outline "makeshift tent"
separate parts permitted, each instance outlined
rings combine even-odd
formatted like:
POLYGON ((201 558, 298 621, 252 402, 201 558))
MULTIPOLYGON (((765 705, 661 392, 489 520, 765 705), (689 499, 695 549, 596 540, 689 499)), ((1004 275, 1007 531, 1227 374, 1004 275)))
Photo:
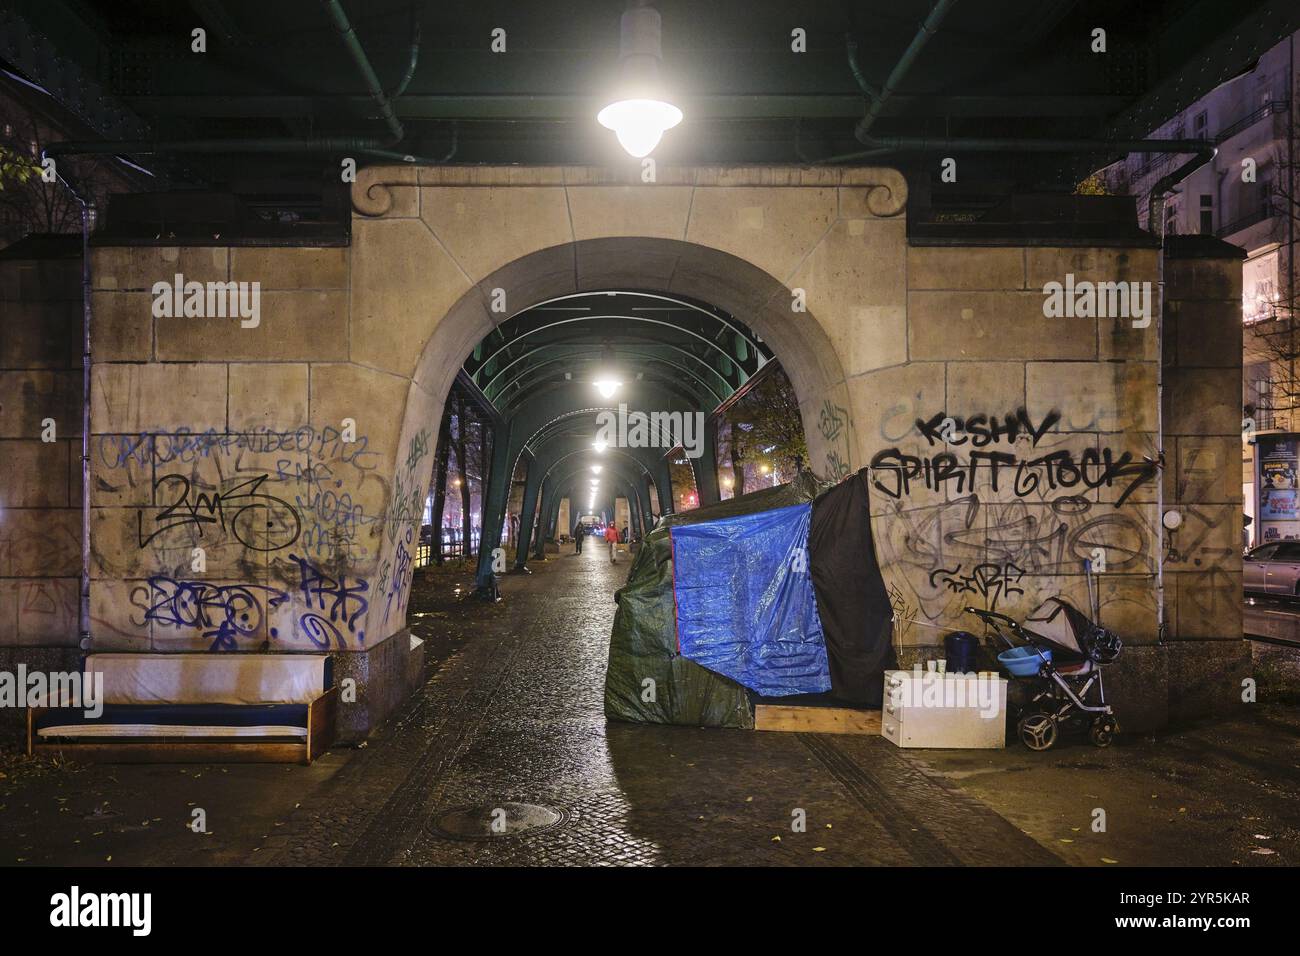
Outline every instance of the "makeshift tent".
POLYGON ((878 708, 883 695, 883 672, 896 666, 892 643, 892 612, 872 543, 867 482, 862 471, 831 487, 805 472, 793 482, 664 519, 646 536, 631 568, 627 584, 619 590, 606 678, 605 711, 612 719, 700 726, 752 727, 755 700, 819 694, 828 701, 878 708))

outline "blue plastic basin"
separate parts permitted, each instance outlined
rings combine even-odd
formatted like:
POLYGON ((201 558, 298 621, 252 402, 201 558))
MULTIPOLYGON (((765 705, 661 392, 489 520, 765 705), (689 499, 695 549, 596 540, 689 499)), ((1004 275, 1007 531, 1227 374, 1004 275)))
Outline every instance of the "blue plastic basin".
POLYGON ((998 654, 997 658, 1012 675, 1020 677, 1036 675, 1042 665, 1044 657, 1050 663, 1052 656, 1051 651, 1046 649, 1040 652, 1028 645, 1007 650, 998 654))

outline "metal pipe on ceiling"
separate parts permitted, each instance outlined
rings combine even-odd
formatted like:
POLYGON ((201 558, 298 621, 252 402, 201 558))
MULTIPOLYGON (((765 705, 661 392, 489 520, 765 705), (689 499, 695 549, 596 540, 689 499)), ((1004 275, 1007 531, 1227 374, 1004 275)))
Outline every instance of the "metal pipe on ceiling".
POLYGON ((388 141, 371 137, 332 136, 328 137, 286 137, 242 138, 211 140, 127 140, 105 141, 63 141, 51 143, 46 150, 50 155, 71 154, 196 153, 251 153, 274 152, 296 153, 309 152, 331 153, 355 151, 359 152, 391 145, 388 141))
POLYGON ((398 84, 389 95, 389 99, 395 102, 405 93, 416 71, 418 65, 422 36, 420 18, 420 3, 413 3, 411 13, 411 44, 406 69, 398 84))
POLYGON ((1132 140, 1045 138, 1041 139, 958 137, 887 136, 867 138, 866 142, 874 148, 865 151, 829 157, 818 161, 818 165, 831 163, 875 159, 906 151, 923 152, 1027 152, 1096 153, 1117 152, 1127 154, 1138 152, 1167 153, 1201 153, 1208 146, 1204 140, 1185 140, 1140 139, 1132 140))
POLYGON ((880 96, 880 92, 874 87, 868 83, 860 68, 857 57, 858 45, 856 38, 851 34, 845 34, 846 56, 853 78, 864 95, 873 100, 880 96))
POLYGON ((875 149, 884 149, 894 152, 907 151, 930 152, 940 149, 961 150, 976 152, 1020 151, 1029 152, 1084 152, 1108 150, 1127 153, 1140 152, 1197 153, 1203 151, 1207 145, 1204 140, 1190 139, 1117 139, 1073 138, 1014 138, 895 136, 869 137, 864 142, 875 149))
MULTIPOLYGON (((936 0, 935 4, 899 60, 889 74, 883 86, 876 95, 870 96, 871 102, 864 117, 858 122, 854 132, 855 138, 867 145, 872 145, 868 140, 869 131, 880 116, 886 103, 909 71, 922 50, 936 32, 957 0, 936 0)), ((856 58, 851 59, 851 66, 856 66, 856 58)), ((855 70, 855 80, 860 73, 855 70)))
MULTIPOLYGON (((118 140, 94 142, 65 141, 51 144, 47 151, 51 154, 211 153, 319 152, 324 153, 356 152, 409 162, 440 162, 398 153, 382 153, 405 138, 405 130, 379 80, 339 0, 321 0, 323 5, 365 84, 371 100, 378 109, 389 133, 387 138, 349 136, 267 137, 202 140, 118 140)), ((403 91, 413 73, 418 54, 419 38, 418 31, 412 49, 409 73, 398 86, 403 91)), ((453 139, 453 154, 457 145, 453 139)))
POLYGON ((405 137, 405 131, 393 108, 391 101, 385 93, 379 79, 356 34, 339 0, 321 0, 323 5, 363 80, 372 100, 378 108, 381 116, 391 135, 388 145, 399 142, 405 137))

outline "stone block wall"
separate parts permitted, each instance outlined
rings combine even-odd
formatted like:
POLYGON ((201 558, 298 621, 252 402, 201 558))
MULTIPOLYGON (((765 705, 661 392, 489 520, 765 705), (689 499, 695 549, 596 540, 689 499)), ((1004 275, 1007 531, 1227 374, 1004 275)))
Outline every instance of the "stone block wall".
POLYGON ((9 650, 9 664, 23 663, 51 648, 74 650, 77 646, 81 557, 82 309, 80 256, 75 259, 0 259, 0 646, 9 650))
POLYGON ((1241 310, 1243 252, 1239 248, 1205 237, 1169 237, 1165 255, 1164 420, 1166 466, 1164 474, 1165 508, 1182 519, 1177 529, 1166 531, 1165 593, 1167 613, 1169 718, 1176 721, 1199 715, 1228 713, 1242 704, 1242 681, 1253 672, 1249 646, 1242 638, 1242 553, 1243 507, 1239 465, 1242 451, 1242 414, 1241 409, 1243 334, 1241 310))
POLYGON ((871 466, 875 540, 898 619, 896 639, 902 648, 934 646, 950 629, 982 630, 965 606, 994 609, 1020 620, 1048 596, 1059 595, 1085 611, 1090 606, 1084 560, 1099 568, 1097 597, 1103 622, 1137 644, 1156 641, 1154 579, 1157 543, 1155 506, 1156 327, 1134 328, 1129 317, 1046 317, 1043 309, 1047 282, 1156 282, 1157 250, 1149 248, 993 247, 911 246, 906 251, 908 361, 847 379, 863 460, 871 466))
MULTIPOLYGON (((348 720, 359 735, 396 704, 390 688, 406 685, 411 652, 403 632, 415 547, 443 403, 459 364, 488 331, 515 312, 556 295, 630 285, 703 299, 749 323, 775 350, 798 393, 814 469, 835 478, 869 465, 876 546, 898 618, 895 641, 912 655, 936 646, 948 629, 977 629, 965 606, 991 607, 1019 618, 1052 593, 1088 607, 1084 559, 1101 560, 1100 617, 1168 681, 1192 667, 1156 646, 1154 563, 1161 543, 1155 500, 1156 334, 1125 317, 1046 317, 1043 285, 1063 281, 1156 282, 1155 248, 911 246, 905 232, 906 186, 895 171, 871 169, 661 168, 658 184, 642 184, 625 170, 573 168, 368 169, 354 190, 356 213, 349 247, 103 246, 93 250, 94 353, 91 438, 92 636, 95 650, 334 652, 361 682, 367 711, 348 720), (259 282, 261 323, 244 329, 238 319, 154 316, 152 287, 180 272, 188 282, 259 282), (499 289, 510 302, 505 313, 492 309, 499 289)), ((0 515, 4 621, 0 646, 21 642, 14 591, 49 567, 71 595, 72 623, 43 629, 41 641, 75 643, 77 496, 70 444, 61 478, 49 483, 2 476, 21 505, 0 515), (54 560, 33 556, 57 525, 54 560)), ((1213 519, 1235 502, 1208 464, 1226 436, 1220 410, 1186 401, 1168 449, 1175 494, 1213 519)), ((1197 575, 1239 585, 1239 568, 1225 555, 1216 565, 1177 566, 1170 576, 1172 640, 1241 634, 1229 611, 1196 624, 1197 575)), ((1221 401, 1235 400, 1232 342, 1211 345, 1184 329, 1201 357, 1185 351, 1170 391, 1209 388, 1221 401)), ((6 346, 5 394, 41 395, 41 378, 77 367, 32 345, 6 346)), ((51 451, 29 446, 30 410, 12 417, 6 404, 2 442, 43 474, 51 451)), ((36 306, 56 324, 33 323, 18 341, 61 336, 57 322, 80 314, 76 281, 66 302, 36 306)), ((1187 316, 1221 309, 1229 294, 1174 299, 1187 316)), ((1235 461, 1225 460, 1223 482, 1235 482, 1235 461)))

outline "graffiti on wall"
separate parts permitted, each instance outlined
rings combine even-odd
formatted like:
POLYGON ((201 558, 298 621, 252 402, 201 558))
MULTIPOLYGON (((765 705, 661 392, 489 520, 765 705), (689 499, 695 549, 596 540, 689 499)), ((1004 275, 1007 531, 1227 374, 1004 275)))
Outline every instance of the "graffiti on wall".
POLYGON ((826 478, 831 481, 840 481, 848 475, 850 468, 849 434, 847 409, 826 399, 823 403, 818 422, 818 430, 829 446, 825 456, 826 478), (843 453, 835 447, 838 443, 843 446, 843 453))
MULTIPOLYGON (((122 628, 152 629, 155 639, 193 642, 213 651, 284 649, 324 650, 352 647, 365 643, 367 615, 378 594, 386 617, 404 613, 414 567, 414 541, 431 463, 428 430, 421 431, 409 443, 396 475, 380 473, 381 455, 369 449, 366 435, 347 442, 339 429, 303 427, 289 431, 262 429, 96 436, 95 490, 100 501, 125 503, 132 527, 120 541, 108 532, 96 533, 94 553, 101 569, 142 581, 130 590, 131 614, 110 627, 114 636, 131 637, 122 628), (392 550, 379 554, 386 539, 397 546, 392 550), (369 572, 382 567, 382 582, 369 572)), ((120 511, 104 508, 103 518, 120 511)))
POLYGON ((368 450, 364 434, 351 443, 343 441, 338 429, 303 427, 286 433, 259 429, 227 433, 149 433, 97 436, 96 491, 133 496, 140 485, 148 489, 148 504, 136 509, 136 546, 147 550, 158 566, 180 572, 192 547, 225 548, 232 554, 276 552, 295 546, 319 560, 352 562, 374 557, 373 537, 386 515, 368 510, 354 495, 372 486, 367 500, 386 499, 387 482, 377 473, 377 453, 368 450))
POLYGON ((389 540, 393 548, 392 559, 386 558, 380 566, 377 592, 384 597, 384 623, 387 624, 395 609, 399 616, 404 613, 414 569, 412 550, 415 532, 422 514, 424 495, 424 478, 429 470, 426 460, 429 455, 429 431, 422 428, 408 443, 406 458, 395 479, 389 519, 387 526, 389 540))
POLYGON ((181 632, 181 636, 210 641, 209 650, 256 650, 263 643, 273 643, 283 638, 304 638, 319 650, 346 649, 345 630, 364 643, 365 633, 357 627, 368 607, 368 583, 365 579, 330 575, 301 555, 288 555, 300 571, 297 586, 300 607, 305 608, 292 622, 291 634, 285 636, 274 622, 281 607, 293 607, 293 594, 273 585, 253 583, 222 584, 199 580, 178 580, 158 574, 150 578, 147 585, 135 588, 130 599, 134 605, 144 608, 140 623, 154 622, 181 632))
MULTIPOLYGON (((922 453, 905 453, 896 446, 879 450, 871 460, 871 483, 884 498, 876 505, 877 544, 897 619, 905 609, 914 623, 956 626, 969 604, 1015 614, 1029 611, 1044 596, 1064 589, 1067 574, 1080 583, 1084 562, 1103 555, 1108 574, 1153 574, 1157 536, 1146 509, 1131 504, 1135 491, 1156 478, 1157 463, 1105 447, 1046 448, 1044 439, 1063 419, 1055 409, 1038 418, 1022 408, 1000 415, 951 416, 943 412, 913 418, 912 433, 924 440, 922 453)), ((934 631, 916 635, 918 641, 934 640, 934 631)))
POLYGON ((1017 498, 1049 497, 1058 492, 1069 493, 1074 489, 1124 486, 1114 507, 1122 505, 1136 489, 1155 478, 1157 464, 1151 461, 1135 460, 1130 450, 1117 454, 1112 448, 1086 448, 1077 453, 1063 448, 1039 454, 993 449, 987 447, 1003 441, 1013 445, 1023 438, 1031 449, 1036 449, 1044 434, 1060 420, 1060 412, 1052 411, 1035 426, 1024 408, 1004 416, 973 415, 961 422, 941 412, 927 420, 917 419, 914 426, 931 447, 970 446, 965 455, 947 450, 924 456, 902 453, 896 446, 876 452, 871 461, 873 486, 892 499, 906 498, 919 488, 941 494, 951 487, 955 494, 975 493, 984 488, 996 495, 1006 486, 1017 498))

